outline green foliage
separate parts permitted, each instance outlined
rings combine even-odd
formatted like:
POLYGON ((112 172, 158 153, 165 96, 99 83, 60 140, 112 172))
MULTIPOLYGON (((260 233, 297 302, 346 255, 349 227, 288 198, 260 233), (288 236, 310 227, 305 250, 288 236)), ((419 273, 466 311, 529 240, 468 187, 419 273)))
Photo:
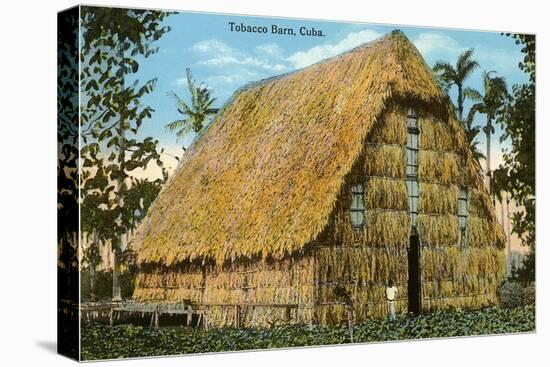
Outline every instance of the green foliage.
POLYGON ((455 66, 454 66, 447 62, 439 61, 433 66, 433 70, 437 77, 437 79, 444 90, 448 91, 453 84, 458 88, 457 106, 458 118, 462 123, 463 117, 463 105, 465 96, 464 93, 464 83, 479 66, 478 62, 473 59, 473 49, 470 49, 463 52, 458 58, 455 66))
POLYGON ((188 132, 200 133, 208 122, 209 117, 217 113, 218 109, 212 107, 215 99, 212 95, 212 91, 204 84, 197 85, 192 76, 191 70, 187 67, 186 71, 187 81, 187 86, 191 99, 191 105, 188 104, 174 92, 168 94, 175 99, 178 112, 185 118, 174 121, 166 125, 166 129, 171 132, 175 131, 178 138, 183 138, 188 132))
POLYGON ((529 74, 530 82, 535 84, 536 76, 536 40, 535 35, 529 34, 518 34, 506 33, 505 35, 510 37, 515 40, 515 44, 523 46, 521 51, 524 55, 524 58, 518 65, 519 68, 526 73, 529 74))
POLYGON ((456 108, 459 121, 461 122, 466 132, 467 139, 470 143, 472 151, 477 160, 485 156, 478 150, 476 137, 480 131, 480 127, 473 125, 473 121, 468 119, 464 120, 463 117, 464 102, 466 98, 471 98, 473 94, 473 89, 465 87, 465 82, 479 66, 478 62, 473 57, 474 49, 470 49, 463 52, 458 58, 455 66, 443 61, 439 61, 434 65, 433 69, 436 79, 444 91, 448 92, 454 84, 457 88, 457 104, 456 108))
MULTIPOLYGON (((111 271, 96 271, 94 275, 94 300, 100 300, 107 301, 111 299, 112 293, 112 289, 113 275, 111 271)), ((125 271, 120 276, 121 294, 122 298, 126 299, 131 297, 133 293, 135 282, 135 275, 128 271, 125 271)), ((81 300, 84 302, 92 300, 90 285, 90 274, 88 270, 83 269, 80 274, 81 280, 81 300)))
POLYGON ((127 213, 124 216, 130 219, 128 223, 129 229, 135 229, 140 220, 141 220, 158 195, 164 183, 164 180, 158 179, 154 181, 150 181, 146 179, 133 178, 131 186, 125 193, 125 198, 124 196, 125 204, 124 209, 127 213))
MULTIPOLYGON (((473 105, 467 117, 467 121, 471 121, 476 113, 482 113, 488 115, 487 117, 492 121, 495 117, 497 113, 503 106, 507 96, 507 87, 505 79, 502 77, 492 75, 496 73, 495 71, 483 71, 482 76, 484 94, 482 94, 478 91, 473 89, 467 89, 465 92, 467 97, 475 101, 480 102, 473 105)), ((494 133, 494 127, 492 132, 490 133, 494 133)))
POLYGON ((524 292, 524 305, 533 306, 533 308, 536 304, 536 285, 533 281, 525 287, 524 292))
POLYGON ((511 148, 504 151, 503 162, 494 173, 495 186, 504 191, 510 192, 517 204, 523 208, 515 212, 512 217, 513 227, 513 232, 517 234, 524 245, 529 246, 532 258, 528 257, 523 265, 526 270, 526 274, 531 274, 534 281, 535 265, 534 259, 535 245, 535 192, 536 188, 535 169, 535 153, 536 149, 535 130, 535 35, 508 35, 516 40, 516 44, 521 44, 525 59, 518 65, 520 69, 529 75, 529 82, 512 86, 512 94, 508 97, 506 105, 497 116, 497 123, 501 125, 503 129, 502 141, 510 142, 511 148))
POLYGON ((512 275, 513 279, 524 283, 533 282, 535 281, 535 264, 536 260, 535 251, 531 250, 524 258, 523 261, 518 268, 514 271, 512 275))
POLYGON ((144 121, 152 115, 154 109, 141 103, 141 98, 153 91, 157 79, 148 80, 142 83, 133 76, 139 69, 139 60, 150 57, 159 50, 151 46, 170 30, 162 22, 170 13, 159 11, 90 7, 84 6, 82 10, 83 40, 80 57, 82 66, 81 79, 82 98, 81 127, 83 170, 82 183, 83 205, 87 215, 83 215, 83 227, 88 231, 99 230, 99 241, 116 239, 135 226, 135 211, 144 208, 134 200, 126 198, 139 188, 147 189, 143 183, 131 176, 136 169, 145 169, 151 163, 161 167, 164 181, 167 177, 161 158, 162 150, 157 149, 158 141, 148 136, 141 140, 138 133, 144 121))
POLYGON ((513 281, 506 281, 498 288, 498 293, 499 301, 502 307, 509 309, 510 308, 515 308, 520 307, 524 305, 524 288, 519 282, 513 281))
MULTIPOLYGON (((471 108, 464 123, 475 137, 479 131, 479 128, 473 127, 473 120, 476 114, 485 114, 486 118, 486 123, 481 130, 485 133, 486 139, 486 156, 487 174, 491 176, 491 170, 490 166, 491 158, 491 149, 490 144, 491 140, 491 136, 495 131, 493 124, 497 115, 504 107, 508 94, 506 82, 503 77, 495 76, 491 76, 496 72, 492 71, 484 71, 482 75, 484 94, 469 88, 465 91, 465 95, 472 100, 476 101, 471 108)), ((482 155, 477 152, 476 143, 471 146, 475 156, 479 159, 482 155)), ((493 189, 493 180, 491 180, 491 187, 490 192, 494 192, 498 193, 501 191, 493 189)))
POLYGON ((486 124, 483 128, 483 132, 488 136, 495 132, 494 126, 492 124, 494 121, 496 116, 502 109, 508 95, 505 78, 493 75, 496 71, 484 71, 482 74, 484 93, 484 95, 473 89, 467 89, 466 92, 467 97, 477 102, 471 107, 466 119, 466 124, 471 126, 476 113, 485 114, 486 116, 486 124))
POLYGON ((81 103, 80 108, 80 129, 62 132, 80 139, 81 176, 78 184, 81 190, 82 230, 88 239, 84 254, 85 263, 93 267, 99 263, 99 244, 110 242, 115 253, 115 268, 119 268, 119 259, 122 254, 121 236, 133 230, 159 191, 168 176, 161 159, 164 150, 158 148, 158 141, 150 137, 143 138, 139 133, 141 126, 154 112, 152 108, 142 103, 142 99, 154 90, 156 78, 142 82, 135 77, 141 62, 155 54, 159 50, 153 45, 170 29, 162 23, 170 13, 161 11, 82 6, 81 13, 80 80, 81 103), (136 170, 146 169, 152 164, 158 166, 162 173, 162 178, 153 182, 140 180, 135 177, 136 170))
MULTIPOLYGON (((302 326, 288 326, 271 329, 213 329, 206 331, 188 327, 165 328, 154 330, 138 326, 122 325, 111 327, 97 323, 82 325, 82 357, 86 360, 213 352, 323 345, 351 343, 348 327, 302 326)), ((359 343, 428 338, 434 338, 509 333, 533 331, 535 327, 535 311, 533 306, 524 308, 506 309, 493 308, 467 312, 438 312, 417 317, 399 316, 392 322, 380 319, 374 319, 354 327, 354 341, 359 343)))

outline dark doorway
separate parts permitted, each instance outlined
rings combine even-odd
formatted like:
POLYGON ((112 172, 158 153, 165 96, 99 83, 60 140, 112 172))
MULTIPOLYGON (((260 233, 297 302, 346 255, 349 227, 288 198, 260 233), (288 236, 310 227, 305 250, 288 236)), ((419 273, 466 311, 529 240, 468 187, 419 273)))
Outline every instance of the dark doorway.
POLYGON ((420 262, 420 241, 416 230, 414 230, 410 237, 410 244, 408 250, 408 309, 409 313, 413 313, 414 315, 418 315, 422 312, 421 297, 421 285, 420 262))

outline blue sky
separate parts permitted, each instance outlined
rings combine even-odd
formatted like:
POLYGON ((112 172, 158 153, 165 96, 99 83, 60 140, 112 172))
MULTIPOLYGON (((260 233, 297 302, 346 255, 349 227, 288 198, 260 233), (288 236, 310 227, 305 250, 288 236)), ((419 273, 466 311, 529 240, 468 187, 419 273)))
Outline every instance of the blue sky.
MULTIPOLYGON (((511 39, 494 32, 465 31, 401 26, 295 20, 276 18, 246 17, 193 13, 179 13, 169 17, 166 22, 173 29, 158 42, 159 53, 141 62, 137 78, 143 81, 154 77, 158 78, 156 90, 142 102, 152 106, 156 111, 151 119, 145 122, 141 133, 145 136, 154 136, 169 153, 181 155, 181 145, 188 145, 193 137, 189 136, 182 141, 177 141, 175 135, 166 131, 164 125, 179 118, 173 99, 166 94, 174 90, 181 98, 188 99, 185 76, 185 68, 190 67, 196 81, 205 83, 215 91, 216 106, 222 106, 237 88, 249 82, 281 74, 307 66, 318 61, 346 51, 360 44, 373 40, 396 28, 400 28, 417 47, 430 66, 440 59, 454 63, 458 55, 467 48, 475 48, 474 54, 481 67, 467 82, 468 86, 482 91, 481 70, 494 70, 506 78, 509 86, 527 81, 527 76, 520 71, 517 66, 522 57, 519 46, 511 39), (325 37, 315 37, 231 32, 228 25, 231 21, 239 24, 267 26, 293 27, 297 30, 302 26, 323 30, 325 37)), ((498 128, 491 145, 495 147, 495 165, 499 160, 498 153, 501 148, 498 142, 500 132, 498 128)), ((168 157, 165 161, 170 168, 175 167, 175 162, 168 157)), ((454 101, 457 92, 453 89, 450 94, 454 101)), ((483 116, 478 116, 476 122, 483 123, 483 116)), ((465 107, 466 112, 472 104, 468 102, 465 107)), ((479 147, 485 149, 483 138, 479 147)))

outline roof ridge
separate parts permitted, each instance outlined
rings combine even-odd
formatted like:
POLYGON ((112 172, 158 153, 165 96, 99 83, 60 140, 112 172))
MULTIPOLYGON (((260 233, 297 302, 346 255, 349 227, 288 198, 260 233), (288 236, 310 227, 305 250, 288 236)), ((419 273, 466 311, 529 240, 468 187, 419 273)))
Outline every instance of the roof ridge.
POLYGON ((232 104, 237 96, 242 93, 249 90, 266 84, 272 81, 276 81, 284 78, 304 71, 312 67, 323 64, 344 56, 373 46, 374 44, 381 43, 386 40, 397 36, 405 38, 409 43, 410 41, 401 29, 395 29, 376 39, 362 43, 348 50, 341 53, 318 61, 312 64, 280 74, 253 81, 247 82, 236 89, 220 108, 209 124, 198 133, 194 137, 187 149, 187 152, 202 137, 223 113, 226 107, 232 104))

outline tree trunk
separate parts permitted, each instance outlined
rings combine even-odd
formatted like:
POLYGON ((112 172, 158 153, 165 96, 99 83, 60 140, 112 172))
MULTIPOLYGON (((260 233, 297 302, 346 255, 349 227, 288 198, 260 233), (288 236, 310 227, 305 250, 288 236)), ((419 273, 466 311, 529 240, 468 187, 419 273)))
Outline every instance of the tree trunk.
POLYGON ((492 125, 490 119, 488 119, 486 127, 486 132, 485 130, 487 144, 486 151, 486 162, 485 183, 488 191, 491 193, 490 183, 491 167, 491 129, 492 125))
POLYGON ((506 199, 507 209, 506 207, 507 215, 506 214, 507 222, 506 229, 507 241, 507 274, 511 276, 511 235, 510 214, 509 205, 510 199, 508 193, 506 199))
POLYGON ((463 93, 462 86, 461 84, 457 84, 458 92, 458 115, 459 121, 462 125, 463 121, 463 93))
POLYGON ((120 280, 120 263, 119 259, 120 251, 120 239, 117 239, 115 244, 113 247, 113 253, 114 261, 113 268, 112 301, 114 302, 118 302, 122 301, 121 293, 120 280))
POLYGON ((506 194, 501 192, 500 201, 501 208, 500 209, 501 224, 504 230, 505 222, 504 206, 504 202, 505 198, 504 195, 506 194))
POLYGON ((90 294, 90 298, 92 301, 96 299, 95 292, 95 268, 94 264, 90 263, 89 266, 89 274, 90 294))
MULTIPOLYGON (((95 269, 96 265, 95 260, 95 256, 92 256, 94 258, 90 258, 89 264, 90 284, 90 297, 93 301, 94 300, 96 299, 95 290, 95 269)), ((94 230, 93 235, 93 241, 92 246, 97 246, 99 253, 99 243, 97 230, 94 230)), ((95 252, 93 252, 94 254, 95 255, 95 252)))
MULTIPOLYGON (((125 157, 125 138, 124 134, 125 114, 126 106, 119 106, 120 119, 118 129, 119 140, 118 149, 118 159, 119 169, 120 169, 117 181, 117 195, 118 207, 122 209, 124 202, 124 188, 125 171, 124 167, 125 157)), ((121 301, 120 278, 120 259, 119 259, 122 249, 122 229, 124 225, 124 218, 120 217, 120 231, 113 243, 113 253, 114 257, 113 272, 113 289, 112 300, 116 302, 121 301)), ((122 42, 120 45, 120 60, 124 60, 124 46, 122 42)), ((124 73, 121 78, 121 88, 124 89, 124 73)))
MULTIPOLYGON (((505 219, 504 210, 505 192, 504 194, 501 190, 500 193, 500 197, 499 201, 500 205, 500 223, 503 229, 504 231, 505 229, 505 219)), ((508 277, 509 273, 509 261, 510 263, 509 253, 506 253, 506 273, 508 277)), ((507 238, 507 234, 506 232, 506 236, 507 238)))

